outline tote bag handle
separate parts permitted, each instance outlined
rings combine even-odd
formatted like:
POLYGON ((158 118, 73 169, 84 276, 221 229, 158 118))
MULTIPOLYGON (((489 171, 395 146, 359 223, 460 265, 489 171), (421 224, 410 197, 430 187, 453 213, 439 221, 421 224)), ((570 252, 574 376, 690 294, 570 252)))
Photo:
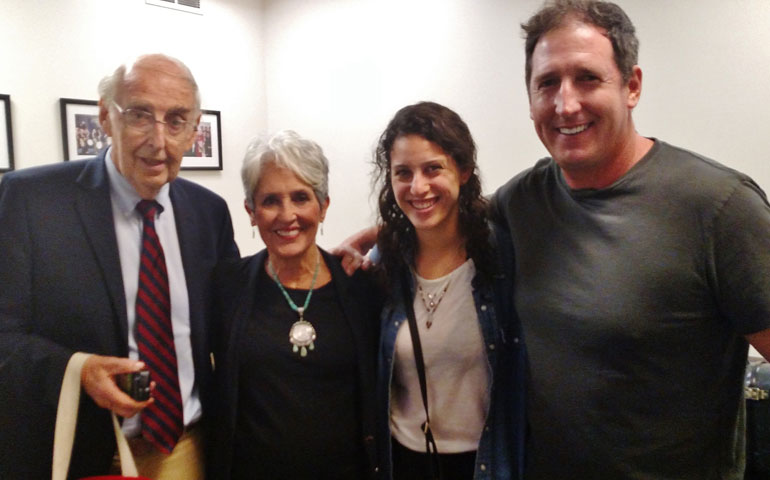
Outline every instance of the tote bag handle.
MULTIPOLYGON (((66 368, 60 393, 55 426, 53 455, 52 480, 66 480, 69 468, 76 427, 81 386, 81 373, 84 362, 92 355, 87 353, 77 352, 70 359, 66 368)), ((132 453, 115 414, 111 413, 112 421, 117 443, 121 466, 122 475, 136 477, 138 474, 132 453)))

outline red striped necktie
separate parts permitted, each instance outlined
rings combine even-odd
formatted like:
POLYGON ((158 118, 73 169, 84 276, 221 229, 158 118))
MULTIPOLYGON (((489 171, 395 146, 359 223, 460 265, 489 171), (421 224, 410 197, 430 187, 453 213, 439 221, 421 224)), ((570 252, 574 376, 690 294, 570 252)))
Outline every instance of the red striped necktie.
POLYGON ((138 288, 136 303, 136 338, 140 360, 146 364, 150 372, 150 377, 156 384, 153 394, 154 402, 142 411, 142 436, 164 453, 171 453, 183 430, 183 417, 177 365, 170 311, 170 299, 165 257, 155 227, 155 216, 163 211, 163 207, 153 200, 141 200, 136 207, 143 218, 143 229, 138 288))

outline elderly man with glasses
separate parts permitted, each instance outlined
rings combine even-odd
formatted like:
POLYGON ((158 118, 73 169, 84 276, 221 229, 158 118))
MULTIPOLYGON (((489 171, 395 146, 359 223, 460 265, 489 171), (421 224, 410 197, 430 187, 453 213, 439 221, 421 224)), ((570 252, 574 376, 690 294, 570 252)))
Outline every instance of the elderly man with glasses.
POLYGON ((196 82, 186 65, 175 59, 159 54, 142 56, 129 65, 123 65, 100 83, 99 121, 113 144, 93 159, 26 169, 6 174, 0 184, 0 402, 0 479, 44 478, 50 476, 56 406, 65 367, 74 351, 90 353, 81 374, 82 398, 70 471, 71 477, 111 473, 115 445, 109 411, 124 418, 123 426, 142 475, 154 478, 203 478, 202 433, 198 426, 207 408, 212 367, 208 345, 209 273, 219 259, 238 256, 228 209, 221 197, 178 176, 183 154, 191 147, 200 117, 200 99, 196 82), (137 371, 149 371, 152 386, 150 399, 134 399, 119 388, 115 380, 137 371))

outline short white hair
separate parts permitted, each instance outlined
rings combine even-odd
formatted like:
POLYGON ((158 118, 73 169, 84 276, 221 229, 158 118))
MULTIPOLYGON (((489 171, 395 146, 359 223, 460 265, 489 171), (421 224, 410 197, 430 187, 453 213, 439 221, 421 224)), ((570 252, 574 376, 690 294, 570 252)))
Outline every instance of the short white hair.
POLYGON ((312 188, 319 203, 323 205, 328 199, 328 161, 319 145, 311 140, 302 137, 292 130, 282 130, 270 136, 258 137, 251 141, 247 149, 243 162, 241 173, 246 203, 253 211, 254 207, 254 195, 265 165, 270 164, 289 169, 312 188))

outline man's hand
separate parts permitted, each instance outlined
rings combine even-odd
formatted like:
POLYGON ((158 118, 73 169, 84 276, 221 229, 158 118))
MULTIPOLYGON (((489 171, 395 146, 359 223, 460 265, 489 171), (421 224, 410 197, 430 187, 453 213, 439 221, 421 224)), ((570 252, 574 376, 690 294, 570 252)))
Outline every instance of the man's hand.
POLYGON ((115 382, 114 375, 136 372, 146 368, 143 362, 125 358, 92 355, 85 361, 81 374, 81 385, 98 406, 112 411, 125 418, 131 417, 153 402, 152 398, 142 403, 134 400, 120 389, 115 382))
POLYGON ((332 254, 342 257, 341 264, 347 275, 352 276, 355 271, 359 268, 366 270, 370 267, 372 263, 370 259, 364 255, 373 247, 376 242, 378 227, 370 227, 356 233, 344 240, 342 244, 331 250, 332 254))
POLYGON ((358 268, 366 270, 370 267, 372 263, 369 258, 361 254, 358 250, 343 243, 339 246, 332 249, 331 254, 341 257, 341 265, 348 276, 352 276, 358 268))

